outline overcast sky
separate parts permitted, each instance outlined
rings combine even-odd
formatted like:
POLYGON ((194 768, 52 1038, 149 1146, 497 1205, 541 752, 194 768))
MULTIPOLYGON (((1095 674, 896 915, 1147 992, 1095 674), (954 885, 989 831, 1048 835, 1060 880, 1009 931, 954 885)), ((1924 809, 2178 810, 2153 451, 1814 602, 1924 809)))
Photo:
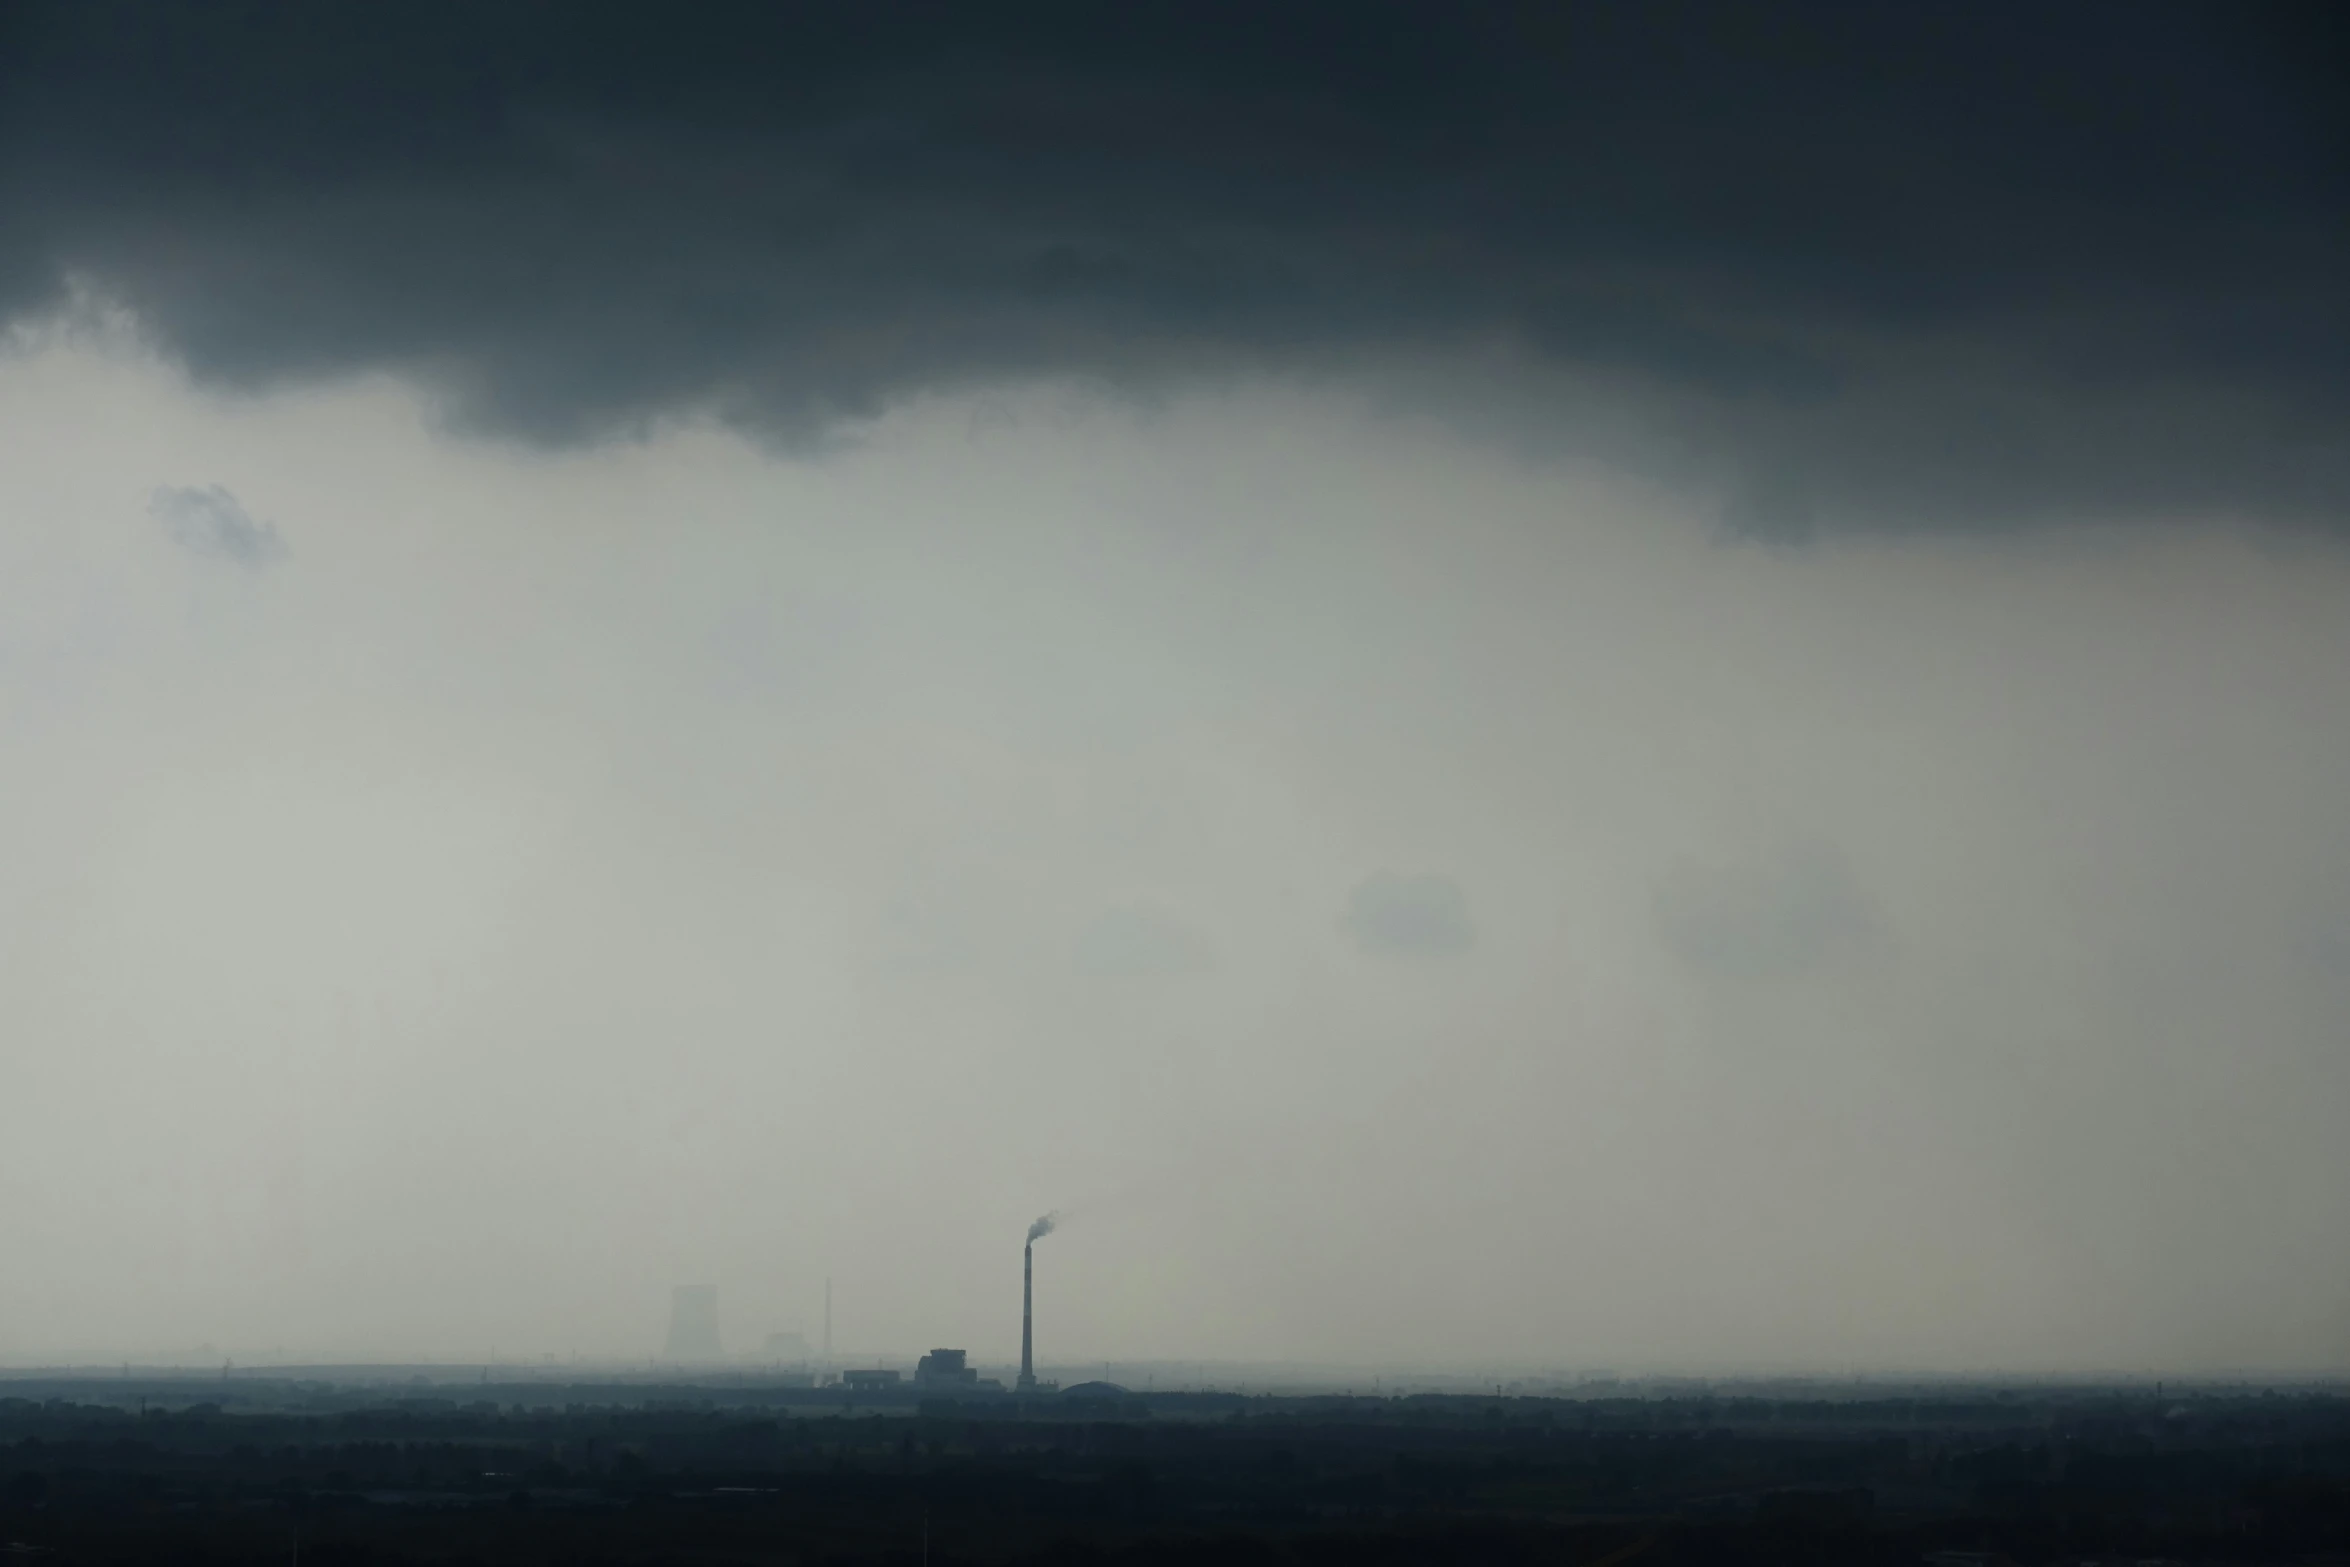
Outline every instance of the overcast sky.
POLYGON ((683 30, 650 9, 11 7, 0 61, 0 1256, 0 1360, 654 1354, 673 1283, 713 1282, 730 1347, 819 1324, 829 1275, 842 1351, 1016 1350, 1019 1237, 1040 1212, 1070 1215, 1038 1248, 1040 1362, 1183 1357, 1730 1368, 2350 1369, 2350 226, 2337 17, 2288 7, 1513 8, 1344 6, 713 8, 683 30))

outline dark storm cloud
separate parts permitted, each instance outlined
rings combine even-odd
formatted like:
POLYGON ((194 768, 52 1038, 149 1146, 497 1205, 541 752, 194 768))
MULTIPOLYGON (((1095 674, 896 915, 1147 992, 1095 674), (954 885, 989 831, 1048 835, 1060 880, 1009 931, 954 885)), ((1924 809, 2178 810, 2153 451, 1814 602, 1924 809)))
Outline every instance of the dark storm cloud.
POLYGON ((1714 979, 1761 980, 1813 973, 1866 954, 1882 945, 1882 920, 1841 855, 1825 845, 1803 845, 1772 859, 1732 865, 1682 868, 1663 880, 1656 897, 1657 928, 1665 947, 1693 971, 1714 979))
POLYGON ((877 2, 851 6, 18 4, 0 48, 0 314, 54 309, 75 279, 133 307, 154 337, 208 382, 246 386, 385 367, 426 379, 470 426, 549 440, 591 439, 676 413, 715 413, 783 443, 811 443, 912 393, 1069 374, 1138 390, 1244 367, 1416 375, 1408 388, 1543 447, 1601 447, 1724 491, 1740 527, 1777 538, 1850 523, 1995 525, 2077 515, 2217 513, 2339 523, 2350 491, 2350 181, 2339 87, 2345 24, 2325 5, 1536 6, 1378 3, 959 6, 877 2))
POLYGON ((272 524, 253 518, 233 493, 218 485, 199 487, 161 487, 151 494, 149 508, 175 541, 193 552, 250 569, 264 568, 287 553, 283 538, 272 524))
POLYGON ((1397 956, 1436 957, 1458 954, 1474 946, 1476 934, 1465 893, 1453 879, 1435 874, 1403 874, 1381 870, 1352 890, 1340 925, 1358 948, 1368 953, 1397 956))

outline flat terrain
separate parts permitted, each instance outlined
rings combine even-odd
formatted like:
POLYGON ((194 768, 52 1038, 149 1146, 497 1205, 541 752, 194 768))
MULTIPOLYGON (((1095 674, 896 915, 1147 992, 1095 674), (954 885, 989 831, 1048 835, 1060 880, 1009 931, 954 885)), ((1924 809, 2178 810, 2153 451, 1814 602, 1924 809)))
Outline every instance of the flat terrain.
POLYGON ((1829 1401, 1723 1396, 1642 1399, 1271 1397, 1192 1394, 849 1407, 824 1390, 589 1384, 438 1388, 409 1394, 315 1383, 149 1383, 0 1381, 0 1545, 24 1562, 267 1562, 305 1567, 416 1562, 1053 1562, 1917 1563, 1941 1550, 1993 1551, 2015 1562, 2350 1562, 2350 1399, 2331 1393, 2016 1392, 1829 1401))

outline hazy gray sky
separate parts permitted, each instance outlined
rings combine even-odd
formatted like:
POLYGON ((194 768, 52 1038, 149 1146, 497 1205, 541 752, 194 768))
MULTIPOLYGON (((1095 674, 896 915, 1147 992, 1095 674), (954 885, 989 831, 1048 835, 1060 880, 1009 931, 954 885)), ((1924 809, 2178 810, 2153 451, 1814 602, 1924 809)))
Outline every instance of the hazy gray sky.
POLYGON ((556 450, 446 433, 407 382, 360 377, 247 397, 199 387, 130 336, 33 331, 0 361, 0 1191, 0 1357, 513 1355, 654 1353, 673 1282, 715 1282, 731 1343, 818 1324, 828 1274, 844 1351, 1016 1348, 1019 1236, 1047 1208, 1072 1216, 1038 1251, 1040 1359, 1181 1356, 1683 1365, 2185 1368, 2350 1365, 2350 713, 2350 554, 2336 537, 2206 523, 2058 527, 1986 538, 1870 529, 1790 551, 1723 534, 1724 492, 1526 453, 1325 382, 1267 373, 1138 403, 1068 383, 911 397, 829 456, 785 456, 692 420, 645 440, 556 450))
POLYGON ((733 1345, 818 1322, 831 1275, 842 1350, 1014 1349, 1018 1235, 1044 1210, 1072 1216, 1040 1249, 1040 1355, 1652 1366, 2350 1368, 2350 101, 2340 9, 2285 0, 1527 6, 1512 0, 882 0, 697 7, 13 0, 0 24, 0 1357, 650 1354, 674 1283, 714 1283, 733 1345))

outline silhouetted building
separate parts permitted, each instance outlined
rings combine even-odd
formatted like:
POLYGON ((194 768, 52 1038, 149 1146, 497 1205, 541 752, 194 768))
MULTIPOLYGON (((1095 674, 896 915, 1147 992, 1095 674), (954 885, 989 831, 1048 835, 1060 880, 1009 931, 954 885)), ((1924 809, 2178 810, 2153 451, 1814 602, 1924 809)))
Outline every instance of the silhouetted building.
POLYGON ((914 1377, 916 1384, 928 1387, 945 1386, 976 1386, 978 1382, 977 1370, 967 1366, 965 1350, 940 1348, 924 1355, 918 1363, 914 1377))
POLYGON ((665 1358, 675 1361, 715 1361, 723 1357, 718 1328, 717 1295, 714 1285, 680 1285, 673 1290, 672 1313, 665 1358))
POLYGON ((902 1377, 899 1371, 892 1369, 852 1369, 841 1372, 841 1381, 844 1386, 853 1389, 871 1390, 896 1387, 902 1377))

